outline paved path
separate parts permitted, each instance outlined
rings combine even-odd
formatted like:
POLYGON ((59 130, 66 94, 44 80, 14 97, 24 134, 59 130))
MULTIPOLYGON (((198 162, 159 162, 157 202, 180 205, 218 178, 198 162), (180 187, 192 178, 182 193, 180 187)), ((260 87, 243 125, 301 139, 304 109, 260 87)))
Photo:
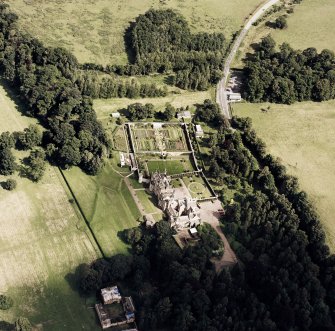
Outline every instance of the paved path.
POLYGON ((227 94, 225 90, 230 70, 231 64, 241 43, 252 26, 252 24, 258 20, 264 13, 267 10, 272 6, 279 2, 281 0, 267 0, 265 4, 256 10, 256 11, 252 16, 246 23, 243 29, 235 40, 231 50, 226 60, 224 68, 224 75, 218 85, 217 90, 217 102, 220 106, 223 114, 226 118, 230 119, 231 117, 227 98, 227 94))

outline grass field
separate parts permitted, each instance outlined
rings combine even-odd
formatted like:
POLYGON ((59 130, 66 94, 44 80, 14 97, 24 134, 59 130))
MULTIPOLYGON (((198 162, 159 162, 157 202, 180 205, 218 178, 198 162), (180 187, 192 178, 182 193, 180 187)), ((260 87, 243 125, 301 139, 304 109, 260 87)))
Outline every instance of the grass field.
POLYGON ((274 29, 265 25, 265 22, 269 20, 274 21, 275 17, 286 14, 286 12, 282 11, 271 16, 263 23, 258 26, 251 29, 245 39, 242 43, 240 49, 234 62, 232 67, 239 68, 243 67, 243 59, 247 53, 253 53, 251 45, 260 42, 261 39, 270 34, 274 38, 278 45, 287 42, 295 49, 305 49, 309 47, 314 47, 319 51, 325 49, 329 49, 335 52, 335 40, 333 37, 335 33, 335 27, 334 23, 335 17, 335 2, 332 0, 304 0, 299 4, 294 6, 294 13, 289 15, 287 19, 288 24, 288 28, 283 30, 274 29))
POLYGON ((310 47, 315 47, 320 51, 326 48, 335 51, 335 41, 334 37, 335 31, 335 26, 334 22, 335 18, 335 2, 332 0, 305 0, 295 7, 295 13, 288 18, 288 28, 284 30, 277 30, 272 33, 275 40, 279 43, 288 42, 293 48, 304 49, 310 47))
POLYGON ((298 177, 301 188, 308 193, 320 215, 327 233, 329 245, 335 250, 335 206, 334 202, 335 192, 335 174, 334 170, 335 158, 335 141, 334 137, 335 117, 335 101, 320 103, 297 103, 291 106, 277 105, 271 105, 271 109, 268 113, 261 112, 261 108, 267 107, 267 104, 250 104, 246 103, 234 105, 234 114, 240 116, 250 116, 253 120, 253 125, 259 135, 265 142, 270 153, 280 158, 291 174, 298 177))
MULTIPOLYGON (((1 320, 12 323, 19 316, 27 316, 38 330, 99 330, 93 310, 87 310, 89 303, 79 296, 78 292, 74 289, 73 274, 77 266, 82 263, 88 263, 99 256, 97 248, 84 222, 75 206, 69 202, 70 196, 57 168, 49 166, 42 181, 36 184, 26 179, 14 176, 18 183, 16 190, 11 192, 0 189, 0 268, 1 272, 0 281, 0 293, 8 293, 14 300, 14 307, 8 311, 1 311, 1 320)), ((17 110, 15 103, 9 99, 4 90, 0 87, 0 132, 7 131, 21 130, 34 121, 21 115, 17 110)), ((23 157, 25 153, 16 153, 16 157, 23 157)), ((6 179, 0 176, 0 181, 6 179)))
POLYGON ((209 31, 224 32, 228 37, 241 26, 245 19, 262 1, 258 0, 207 0, 203 1, 195 0, 111 0, 69 0, 5 0, 20 17, 20 26, 50 46, 61 46, 70 50, 76 55, 80 62, 92 62, 104 64, 115 63, 127 63, 127 57, 123 37, 125 30, 137 16, 151 8, 173 8, 185 16, 194 32, 203 31, 209 31))
POLYGON ((176 108, 180 107, 191 106, 194 110, 194 105, 197 104, 203 103, 205 99, 212 99, 212 95, 210 89, 209 91, 199 92, 194 92, 184 91, 179 94, 174 94, 166 96, 168 97, 156 98, 132 99, 123 98, 103 99, 98 99, 94 100, 94 108, 97 113, 98 119, 103 120, 109 118, 111 113, 119 110, 127 108, 128 105, 139 102, 144 104, 147 103, 152 103, 155 107, 155 111, 164 111, 167 103, 171 103, 176 108))
POLYGON ((137 220, 141 215, 121 175, 116 171, 125 171, 125 169, 118 168, 116 164, 117 162, 116 157, 106 165, 102 172, 95 176, 89 176, 84 173, 78 168, 74 168, 63 172, 72 189, 94 233, 106 256, 110 256, 119 253, 127 253, 127 245, 119 238, 118 233, 124 229, 133 227, 138 225, 137 220))

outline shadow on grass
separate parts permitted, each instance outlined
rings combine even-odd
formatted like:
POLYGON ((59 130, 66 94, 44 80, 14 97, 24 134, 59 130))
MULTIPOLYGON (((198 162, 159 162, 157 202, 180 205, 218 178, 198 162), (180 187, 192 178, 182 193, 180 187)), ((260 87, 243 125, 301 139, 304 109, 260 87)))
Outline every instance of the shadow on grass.
POLYGON ((0 330, 3 331, 13 331, 14 329, 14 325, 8 322, 4 321, 0 321, 0 330))
POLYGON ((136 60, 136 55, 133 48, 131 40, 131 36, 133 28, 134 28, 135 24, 134 22, 128 22, 130 23, 128 28, 126 29, 123 37, 124 41, 125 48, 127 55, 128 61, 130 64, 134 64, 136 60))

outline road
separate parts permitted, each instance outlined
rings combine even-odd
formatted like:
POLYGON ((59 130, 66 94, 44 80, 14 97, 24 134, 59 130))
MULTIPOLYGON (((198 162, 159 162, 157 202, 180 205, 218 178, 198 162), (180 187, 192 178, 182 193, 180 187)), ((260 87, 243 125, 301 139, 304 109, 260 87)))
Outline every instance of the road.
POLYGON ((279 2, 281 0, 268 0, 265 4, 258 9, 256 11, 252 16, 246 23, 243 29, 235 40, 232 47, 230 52, 226 60, 224 68, 224 75, 218 84, 217 91, 217 103, 219 104, 223 114, 226 118, 230 119, 231 116, 228 104, 227 95, 226 91, 225 91, 228 78, 232 61, 233 61, 237 51, 239 48, 241 43, 252 26, 254 22, 256 22, 264 13, 266 11, 272 6, 279 2))

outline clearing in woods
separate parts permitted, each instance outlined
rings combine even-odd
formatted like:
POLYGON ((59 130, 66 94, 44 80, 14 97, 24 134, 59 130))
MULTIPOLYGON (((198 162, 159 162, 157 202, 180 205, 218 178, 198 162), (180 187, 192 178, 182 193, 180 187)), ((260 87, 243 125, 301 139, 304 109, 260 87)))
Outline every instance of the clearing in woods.
MULTIPOLYGON (((62 330, 99 330, 93 310, 88 310, 87 302, 83 299, 73 287, 73 274, 76 267, 82 263, 88 263, 99 256, 97 248, 84 222, 75 206, 69 202, 70 196, 57 168, 48 166, 44 178, 38 183, 34 183, 26 179, 14 176, 18 183, 17 188, 11 192, 0 189, 0 271, 0 285, 1 293, 8 293, 14 300, 14 308, 1 312, 1 320, 11 323, 19 316, 28 317, 34 325, 40 329, 55 331, 62 330)), ((22 130, 35 120, 23 116, 19 113, 15 104, 1 86, 0 91, 0 132, 22 130)), ((25 156, 27 152, 15 152, 18 161, 25 156)), ((0 181, 4 181, 6 177, 0 177, 0 181)))
POLYGON ((245 19, 263 1, 259 0, 182 0, 126 0, 95 0, 60 0, 56 1, 44 0, 5 0, 20 17, 20 26, 26 31, 37 37, 50 46, 64 47, 73 52, 80 62, 89 62, 100 63, 104 65, 114 63, 124 64, 128 62, 124 44, 124 35, 125 31, 138 15, 143 13, 151 8, 160 9, 172 8, 183 14, 188 21, 193 32, 224 32, 227 38, 239 29, 245 19))
POLYGON ((301 188, 306 191, 318 211, 327 234, 328 243, 334 253, 335 247, 335 206, 334 202, 335 194, 335 172, 333 171, 335 162, 335 141, 334 137, 335 117, 335 100, 321 103, 304 102, 288 106, 271 104, 269 112, 264 112, 260 109, 267 109, 269 104, 253 104, 247 103, 235 104, 233 114, 239 116, 252 118, 253 126, 258 134, 266 143, 268 152, 279 158, 287 168, 289 173, 298 177, 301 188))

